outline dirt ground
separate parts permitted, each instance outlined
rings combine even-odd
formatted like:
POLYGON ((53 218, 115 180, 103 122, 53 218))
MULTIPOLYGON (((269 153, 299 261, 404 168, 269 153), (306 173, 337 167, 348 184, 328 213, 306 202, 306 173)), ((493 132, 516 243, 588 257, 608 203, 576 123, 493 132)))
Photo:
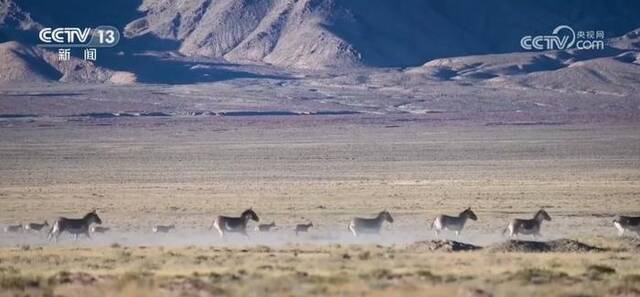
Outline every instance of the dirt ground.
POLYGON ((541 296, 636 296, 640 294, 640 261, 635 243, 617 239, 611 221, 616 214, 638 215, 640 203, 640 122, 584 123, 499 123, 483 121, 440 121, 430 116, 352 116, 282 116, 178 118, 40 118, 36 120, 4 120, 0 122, 0 225, 54 220, 58 216, 78 217, 95 207, 110 233, 76 241, 64 236, 59 244, 47 244, 45 234, 2 233, 0 237, 0 283, 5 295, 66 296, 297 296, 420 296, 429 295, 490 296, 536 295, 541 296), (460 241, 486 247, 506 241, 501 232, 511 218, 532 216, 537 209, 545 208, 553 218, 543 226, 544 240, 571 238, 605 249, 597 252, 541 253, 499 252, 488 250, 452 253, 406 248, 413 243, 435 238, 428 226, 437 213, 455 214, 470 206, 480 219, 467 225, 460 241), (279 229, 272 233, 222 239, 207 229, 217 214, 235 215, 252 206, 263 222, 275 221, 279 229), (345 227, 353 216, 371 216, 386 208, 396 221, 384 227, 382 235, 354 238, 345 227), (153 224, 176 224, 178 230, 166 235, 150 234, 153 224), (292 232, 296 223, 314 222, 311 232, 297 237, 292 232))

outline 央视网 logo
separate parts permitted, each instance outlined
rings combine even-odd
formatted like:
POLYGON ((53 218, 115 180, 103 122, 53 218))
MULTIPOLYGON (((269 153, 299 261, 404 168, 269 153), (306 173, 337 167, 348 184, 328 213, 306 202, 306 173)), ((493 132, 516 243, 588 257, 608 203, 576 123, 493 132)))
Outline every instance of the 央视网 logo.
POLYGON ((540 35, 534 36, 528 35, 521 38, 520 45, 524 50, 563 50, 572 48, 581 49, 604 49, 605 45, 604 38, 604 31, 574 31, 569 25, 559 25, 553 30, 551 35, 540 35))

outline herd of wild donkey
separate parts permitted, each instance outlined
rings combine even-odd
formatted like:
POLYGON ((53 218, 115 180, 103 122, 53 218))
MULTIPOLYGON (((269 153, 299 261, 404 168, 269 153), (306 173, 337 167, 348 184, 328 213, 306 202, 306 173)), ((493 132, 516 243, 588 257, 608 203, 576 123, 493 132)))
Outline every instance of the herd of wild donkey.
MULTIPOLYGON (((111 228, 97 226, 103 223, 94 209, 81 218, 73 219, 62 217, 55 220, 48 233, 48 239, 56 241, 62 233, 67 232, 74 235, 76 240, 79 235, 83 234, 90 238, 90 233, 107 233, 111 228)), ((237 233, 248 236, 246 229, 250 219, 259 223, 259 216, 251 209, 247 209, 239 217, 219 216, 214 220, 209 228, 217 230, 222 238, 228 233, 237 233)), ((510 237, 518 237, 518 235, 531 235, 533 239, 540 235, 540 229, 544 220, 550 221, 551 217, 545 210, 541 209, 530 219, 513 219, 502 232, 510 237)), ((477 215, 468 207, 457 216, 441 215, 437 216, 430 225, 438 239, 443 230, 455 231, 457 240, 468 219, 477 220, 477 215)), ((394 221, 390 213, 386 209, 373 218, 354 217, 349 223, 348 228, 356 237, 362 234, 379 234, 383 223, 386 221, 390 223, 394 221)), ((640 217, 618 216, 612 222, 621 237, 626 231, 637 233, 640 237, 640 217)), ((10 225, 5 228, 5 232, 18 232, 24 229, 39 232, 46 229, 49 225, 46 220, 43 224, 33 223, 25 225, 10 225)), ((176 225, 155 225, 152 230, 156 233, 169 233, 176 225)), ((294 231, 296 235, 302 232, 306 232, 314 225, 311 223, 296 225, 294 231)), ((268 224, 260 224, 256 226, 256 231, 267 232, 275 227, 275 222, 268 224)))

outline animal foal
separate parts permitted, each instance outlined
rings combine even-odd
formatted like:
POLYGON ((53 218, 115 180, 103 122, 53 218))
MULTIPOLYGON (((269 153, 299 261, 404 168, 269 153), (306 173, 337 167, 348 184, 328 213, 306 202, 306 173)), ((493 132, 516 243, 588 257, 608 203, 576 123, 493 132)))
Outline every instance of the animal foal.
POLYGON ((260 224, 256 226, 255 230, 261 232, 269 232, 272 228, 276 227, 276 226, 275 222, 271 222, 270 224, 260 224))
POLYGON ((44 223, 30 223, 24 226, 24 229, 27 231, 32 231, 39 232, 43 230, 44 228, 49 226, 48 222, 45 219, 44 223))
POLYGON ((152 229, 153 232, 156 233, 167 233, 171 231, 173 229, 175 229, 175 224, 170 224, 172 225, 155 225, 152 229))
POLYGON ((313 227, 313 223, 309 222, 311 223, 305 224, 300 224, 296 225, 294 232, 295 231, 296 236, 298 236, 299 233, 304 232, 308 232, 308 229, 312 227, 313 227))
POLYGON ((94 233, 99 233, 103 234, 111 230, 111 228, 107 227, 96 226, 92 226, 90 229, 91 232, 94 233))
POLYGON ((8 233, 11 232, 18 232, 22 230, 23 229, 23 225, 21 224, 17 224, 19 225, 9 225, 4 228, 4 231, 8 233))

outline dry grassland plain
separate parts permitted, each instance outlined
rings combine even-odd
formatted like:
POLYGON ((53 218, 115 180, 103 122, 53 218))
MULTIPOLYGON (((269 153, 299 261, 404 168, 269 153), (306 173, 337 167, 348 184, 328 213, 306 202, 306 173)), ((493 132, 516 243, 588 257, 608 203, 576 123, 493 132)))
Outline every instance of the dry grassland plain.
POLYGON ((409 116, 349 116, 184 117, 154 118, 5 120, 0 123, 0 225, 54 220, 57 216, 78 217, 95 208, 110 232, 75 241, 66 235, 56 244, 47 243, 45 233, 0 233, 0 296, 514 296, 640 296, 640 243, 631 235, 618 239, 611 222, 616 214, 638 215, 640 200, 640 124, 636 122, 502 123, 498 125, 480 121, 440 121, 429 115, 409 116), (605 250, 538 253, 506 252, 490 248, 507 240, 500 234, 511 218, 532 216, 538 208, 545 208, 553 218, 543 226, 543 240, 570 238, 605 250), (428 225, 438 213, 456 214, 470 205, 480 219, 467 225, 459 241, 489 248, 466 252, 430 251, 428 245, 435 238, 428 225), (278 227, 272 234, 258 234, 251 229, 249 238, 237 236, 221 239, 208 228, 216 214, 236 215, 252 206, 264 223, 275 221, 278 227), (381 236, 352 237, 346 226, 353 216, 370 216, 384 209, 390 211, 396 222, 384 226, 381 236), (177 224, 175 232, 160 235, 150 233, 154 224, 177 224), (292 232, 296 223, 314 222, 311 232, 296 237, 292 232))

